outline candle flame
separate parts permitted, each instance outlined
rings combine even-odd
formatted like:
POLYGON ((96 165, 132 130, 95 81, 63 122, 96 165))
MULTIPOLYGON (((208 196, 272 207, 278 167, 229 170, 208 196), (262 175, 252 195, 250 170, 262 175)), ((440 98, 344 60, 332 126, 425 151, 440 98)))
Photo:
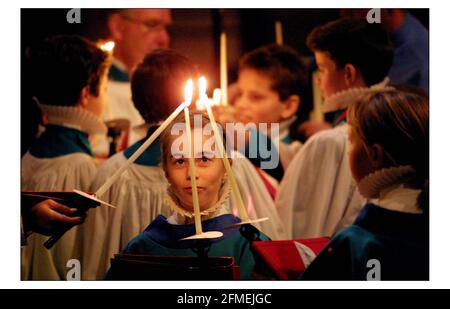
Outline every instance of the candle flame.
POLYGON ((115 46, 115 43, 113 41, 109 41, 100 45, 100 49, 107 52, 111 53, 113 50, 115 46))
POLYGON ((221 99, 221 89, 216 88, 213 93, 213 105, 217 105, 216 106, 220 105, 221 99))
POLYGON ((185 96, 185 101, 184 99, 185 107, 191 106, 190 105, 192 100, 193 92, 193 80, 191 79, 189 79, 186 83, 184 92, 185 96))
POLYGON ((207 82, 205 77, 203 76, 201 77, 200 77, 198 82, 199 84, 199 92, 200 96, 206 95, 207 86, 207 82))

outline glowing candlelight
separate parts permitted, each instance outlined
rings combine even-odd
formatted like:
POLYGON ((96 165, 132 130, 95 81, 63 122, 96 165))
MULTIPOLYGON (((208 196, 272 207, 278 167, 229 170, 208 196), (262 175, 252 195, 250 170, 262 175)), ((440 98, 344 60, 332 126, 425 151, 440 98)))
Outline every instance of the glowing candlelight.
POLYGON ((100 49, 109 53, 113 53, 112 52, 115 46, 115 43, 113 41, 110 41, 106 42, 100 45, 100 49))
POLYGON ((199 80, 199 87, 201 102, 205 105, 208 115, 210 119, 217 147, 219 148, 219 152, 222 158, 224 166, 229 177, 233 193, 236 196, 238 209, 241 220, 245 222, 250 221, 242 199, 236 180, 234 173, 232 169, 226 153, 224 147, 218 128, 215 118, 212 112, 209 100, 205 92, 206 90, 206 80, 203 76, 199 80))
MULTIPOLYGON (((101 197, 130 165, 149 147, 178 115, 184 108, 186 103, 182 102, 178 107, 160 126, 136 151, 126 162, 126 163, 119 168, 94 194, 97 197, 101 197)), ((193 88, 193 83, 191 79, 187 82, 186 86, 191 85, 190 87, 193 88)), ((192 92, 191 95, 192 98, 192 92)), ((190 103, 190 98, 189 103, 190 103)))
POLYGON ((227 42, 226 33, 221 33, 220 40, 220 82, 222 93, 222 104, 227 106, 228 102, 228 94, 227 90, 228 86, 227 71, 227 42))
POLYGON ((207 82, 205 77, 203 76, 201 77, 200 77, 198 81, 199 89, 199 94, 200 100, 203 100, 207 98, 206 89, 207 91, 207 82))
POLYGON ((283 38, 282 25, 281 21, 276 21, 275 24, 275 28, 276 44, 281 45, 283 45, 283 38))
POLYGON ((184 89, 185 99, 183 103, 185 108, 189 107, 191 103, 193 94, 193 81, 194 80, 190 79, 186 82, 186 84, 184 89))

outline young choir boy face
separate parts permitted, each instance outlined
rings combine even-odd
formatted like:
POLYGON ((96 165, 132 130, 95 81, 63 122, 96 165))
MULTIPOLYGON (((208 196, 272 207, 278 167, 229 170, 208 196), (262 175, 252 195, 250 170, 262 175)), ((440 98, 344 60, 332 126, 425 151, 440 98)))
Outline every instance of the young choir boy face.
MULTIPOLYGON (((195 164, 196 181, 199 199, 200 209, 205 210, 215 205, 219 199, 220 190, 226 178, 225 170, 221 158, 215 157, 215 147, 210 147, 211 135, 203 135, 203 129, 200 128, 192 130, 192 139, 197 138, 193 143, 198 143, 198 151, 194 158, 195 164)), ((170 150, 165 156, 164 169, 172 191, 178 198, 181 204, 180 206, 189 211, 193 211, 191 176, 189 169, 189 153, 188 149, 184 149, 184 144, 180 147, 181 153, 170 153, 171 146, 166 148, 170 150)), ((181 136, 171 136, 170 145, 181 136)))
POLYGON ((88 87, 84 88, 81 94, 81 106, 96 115, 97 117, 102 118, 104 110, 107 100, 107 95, 106 91, 107 85, 107 72, 105 72, 100 79, 99 84, 99 90, 98 97, 89 92, 88 87))
POLYGON ((292 106, 280 100, 280 96, 276 91, 272 89, 272 81, 269 76, 259 71, 251 69, 243 69, 239 74, 237 83, 238 89, 238 95, 235 103, 236 113, 236 120, 245 124, 252 122, 256 124, 263 123, 278 123, 290 117, 296 112, 292 110, 292 106))
POLYGON ((339 91, 347 89, 348 87, 345 82, 345 71, 343 68, 339 68, 335 61, 331 59, 329 53, 325 52, 315 51, 314 54, 318 68, 319 74, 317 81, 323 96, 326 99, 339 91))
POLYGON ((353 178, 354 178, 357 183, 363 178, 369 174, 376 170, 374 163, 371 159, 369 155, 369 151, 363 140, 352 125, 348 125, 348 137, 350 144, 348 155, 349 155, 349 163, 353 178))

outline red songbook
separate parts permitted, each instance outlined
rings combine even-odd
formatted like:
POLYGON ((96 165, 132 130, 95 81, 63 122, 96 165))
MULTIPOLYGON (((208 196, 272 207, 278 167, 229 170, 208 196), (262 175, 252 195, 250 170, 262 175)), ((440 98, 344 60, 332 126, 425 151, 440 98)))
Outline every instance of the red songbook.
POLYGON ((320 251, 327 245, 330 240, 328 237, 320 237, 322 238, 317 238, 294 240, 268 241, 254 241, 252 244, 253 248, 263 264, 273 278, 283 280, 296 280, 320 251))

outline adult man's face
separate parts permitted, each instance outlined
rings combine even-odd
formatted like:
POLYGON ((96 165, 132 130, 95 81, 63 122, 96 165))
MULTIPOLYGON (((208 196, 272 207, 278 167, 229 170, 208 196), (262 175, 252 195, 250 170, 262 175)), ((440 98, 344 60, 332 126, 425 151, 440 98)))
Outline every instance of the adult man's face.
POLYGON ((126 65, 129 71, 142 60, 146 54, 157 48, 165 48, 169 47, 170 41, 170 37, 168 32, 168 28, 172 21, 170 9, 129 9, 122 10, 111 17, 109 24, 112 37, 116 44, 114 52, 114 56, 126 65))

